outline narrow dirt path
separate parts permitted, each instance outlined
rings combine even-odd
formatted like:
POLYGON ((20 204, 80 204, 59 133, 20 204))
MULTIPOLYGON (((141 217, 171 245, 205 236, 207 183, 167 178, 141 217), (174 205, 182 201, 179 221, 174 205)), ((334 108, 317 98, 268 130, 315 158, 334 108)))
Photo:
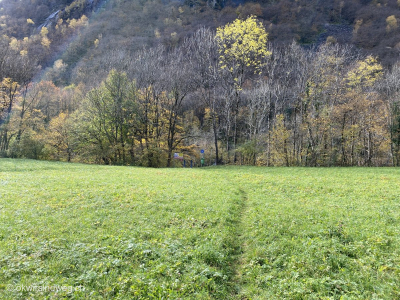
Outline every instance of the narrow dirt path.
POLYGON ((226 245, 229 245, 230 249, 230 262, 229 269, 230 277, 229 284, 230 286, 232 299, 247 299, 241 297, 241 270, 243 262, 243 254, 245 251, 246 245, 246 241, 244 237, 243 231, 245 230, 244 217, 246 213, 247 203, 247 193, 243 189, 239 188, 239 192, 240 196, 234 202, 230 211, 230 216, 227 220, 227 225, 230 229, 230 233, 225 242, 226 245))
POLYGON ((247 241, 244 234, 244 230, 246 230, 245 216, 247 215, 248 203, 248 196, 246 192, 242 189, 240 189, 242 195, 243 203, 241 216, 240 221, 240 228, 238 237, 238 241, 241 243, 240 249, 240 253, 238 253, 238 257, 236 258, 235 275, 233 279, 234 282, 237 287, 236 292, 237 299, 241 299, 243 300, 248 298, 242 293, 243 285, 242 274, 242 270, 245 259, 244 258, 244 254, 246 253, 247 245, 247 241))

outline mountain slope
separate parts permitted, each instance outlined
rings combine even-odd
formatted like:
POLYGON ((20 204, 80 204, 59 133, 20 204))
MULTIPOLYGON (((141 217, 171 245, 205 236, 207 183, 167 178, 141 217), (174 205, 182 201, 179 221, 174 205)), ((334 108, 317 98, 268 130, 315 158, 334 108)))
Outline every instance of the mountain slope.
POLYGON ((169 47, 174 46, 201 26, 215 28, 239 17, 255 15, 263 21, 269 33, 269 40, 277 44, 288 44, 294 40, 305 45, 322 44, 329 36, 331 41, 342 43, 350 43, 370 54, 378 57, 384 65, 390 65, 398 61, 400 33, 397 22, 400 17, 399 5, 396 0, 367 1, 363 0, 340 1, 336 0, 292 0, 243 2, 239 1, 218 2, 190 1, 179 2, 161 1, 141 1, 137 0, 125 1, 112 0, 106 1, 95 0, 9 1, 3 0, 0 4, 0 33, 19 40, 39 33, 43 25, 49 29, 50 48, 45 55, 39 55, 40 65, 47 67, 60 57, 68 66, 67 71, 71 73, 64 76, 67 82, 80 81, 79 70, 91 69, 93 64, 98 64, 108 59, 113 52, 128 53, 146 46, 152 46, 161 43, 169 47), (80 20, 83 15, 89 18, 89 22, 77 27, 73 20, 80 20))

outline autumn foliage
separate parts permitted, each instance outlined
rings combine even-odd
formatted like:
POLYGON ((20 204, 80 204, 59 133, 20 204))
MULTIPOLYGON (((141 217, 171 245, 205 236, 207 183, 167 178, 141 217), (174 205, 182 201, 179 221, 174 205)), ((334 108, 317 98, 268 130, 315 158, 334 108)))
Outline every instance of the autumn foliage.
MULTIPOLYGON (((36 158, 109 164, 140 165, 155 167, 181 165, 181 161, 172 159, 175 152, 183 153, 187 159, 199 163, 201 149, 205 149, 207 164, 252 164, 270 166, 376 166, 400 164, 400 118, 398 98, 399 68, 385 69, 374 56, 364 56, 352 48, 332 43, 322 45, 317 50, 306 50, 295 43, 285 47, 268 45, 268 33, 262 22, 254 16, 238 19, 214 30, 203 28, 174 47, 160 45, 127 54, 116 50, 104 62, 109 72, 103 81, 62 86, 69 80, 64 76, 69 64, 60 59, 47 69, 41 81, 31 82, 39 60, 31 60, 29 53, 29 41, 3 37, 1 41, 7 51, 0 52, 2 61, 11 63, 2 65, 0 132, 0 149, 3 156, 36 158)), ((45 52, 52 44, 42 43, 51 33, 44 26, 36 38, 45 52)), ((65 30, 78 23, 83 26, 86 21, 81 18, 79 22, 70 21, 65 30)), ((96 38, 93 48, 100 47, 101 41, 96 38)), ((82 68, 78 76, 85 76, 82 68)))

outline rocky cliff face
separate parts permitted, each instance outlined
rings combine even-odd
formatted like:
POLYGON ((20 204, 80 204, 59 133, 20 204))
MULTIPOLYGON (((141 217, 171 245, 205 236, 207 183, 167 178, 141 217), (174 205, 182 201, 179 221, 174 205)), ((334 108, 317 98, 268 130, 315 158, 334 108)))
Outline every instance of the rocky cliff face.
POLYGON ((53 13, 46 18, 45 22, 44 22, 37 28, 39 31, 44 27, 49 27, 56 23, 58 21, 59 17, 60 10, 57 10, 57 11, 53 13))
POLYGON ((49 15, 44 22, 37 27, 38 30, 41 30, 42 27, 49 27, 54 26, 60 18, 64 20, 71 19, 79 19, 83 15, 89 16, 103 1, 99 0, 77 0, 68 5, 64 9, 58 10, 49 15))

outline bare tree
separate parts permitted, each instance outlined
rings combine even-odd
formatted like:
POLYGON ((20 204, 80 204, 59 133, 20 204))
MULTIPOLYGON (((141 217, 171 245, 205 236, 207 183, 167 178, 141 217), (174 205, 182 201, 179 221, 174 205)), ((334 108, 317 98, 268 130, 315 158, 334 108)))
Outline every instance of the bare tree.
POLYGON ((391 140, 390 147, 392 162, 393 165, 398 166, 400 165, 400 103, 399 99, 400 95, 400 65, 396 63, 391 70, 386 72, 384 77, 379 81, 377 86, 381 95, 387 106, 389 111, 388 118, 388 125, 390 129, 390 134, 391 140))
POLYGON ((144 49, 136 53, 130 69, 140 91, 140 96, 138 100, 141 109, 141 113, 139 117, 141 125, 137 129, 137 134, 142 152, 147 156, 147 166, 160 166, 160 160, 161 138, 165 131, 165 125, 162 116, 162 100, 165 85, 163 81, 163 75, 166 63, 166 50, 164 46, 159 46, 148 49, 144 49))
POLYGON ((183 114, 183 107, 184 101, 188 95, 190 93, 194 91, 196 87, 196 82, 194 79, 194 69, 187 63, 187 59, 183 50, 183 48, 178 48, 170 52, 167 58, 167 62, 163 75, 166 88, 168 92, 167 110, 168 112, 168 128, 167 143, 168 147, 167 152, 167 167, 171 166, 172 154, 173 151, 186 136, 177 137, 179 123, 180 118, 183 114))
POLYGON ((220 159, 218 141, 219 140, 218 101, 220 99, 218 91, 220 88, 220 75, 218 67, 218 48, 215 39, 215 35, 212 30, 205 28, 201 28, 189 38, 184 41, 183 47, 188 59, 192 73, 195 87, 196 87, 200 95, 202 101, 210 111, 210 115, 211 119, 214 142, 215 154, 215 164, 220 164, 220 159))

